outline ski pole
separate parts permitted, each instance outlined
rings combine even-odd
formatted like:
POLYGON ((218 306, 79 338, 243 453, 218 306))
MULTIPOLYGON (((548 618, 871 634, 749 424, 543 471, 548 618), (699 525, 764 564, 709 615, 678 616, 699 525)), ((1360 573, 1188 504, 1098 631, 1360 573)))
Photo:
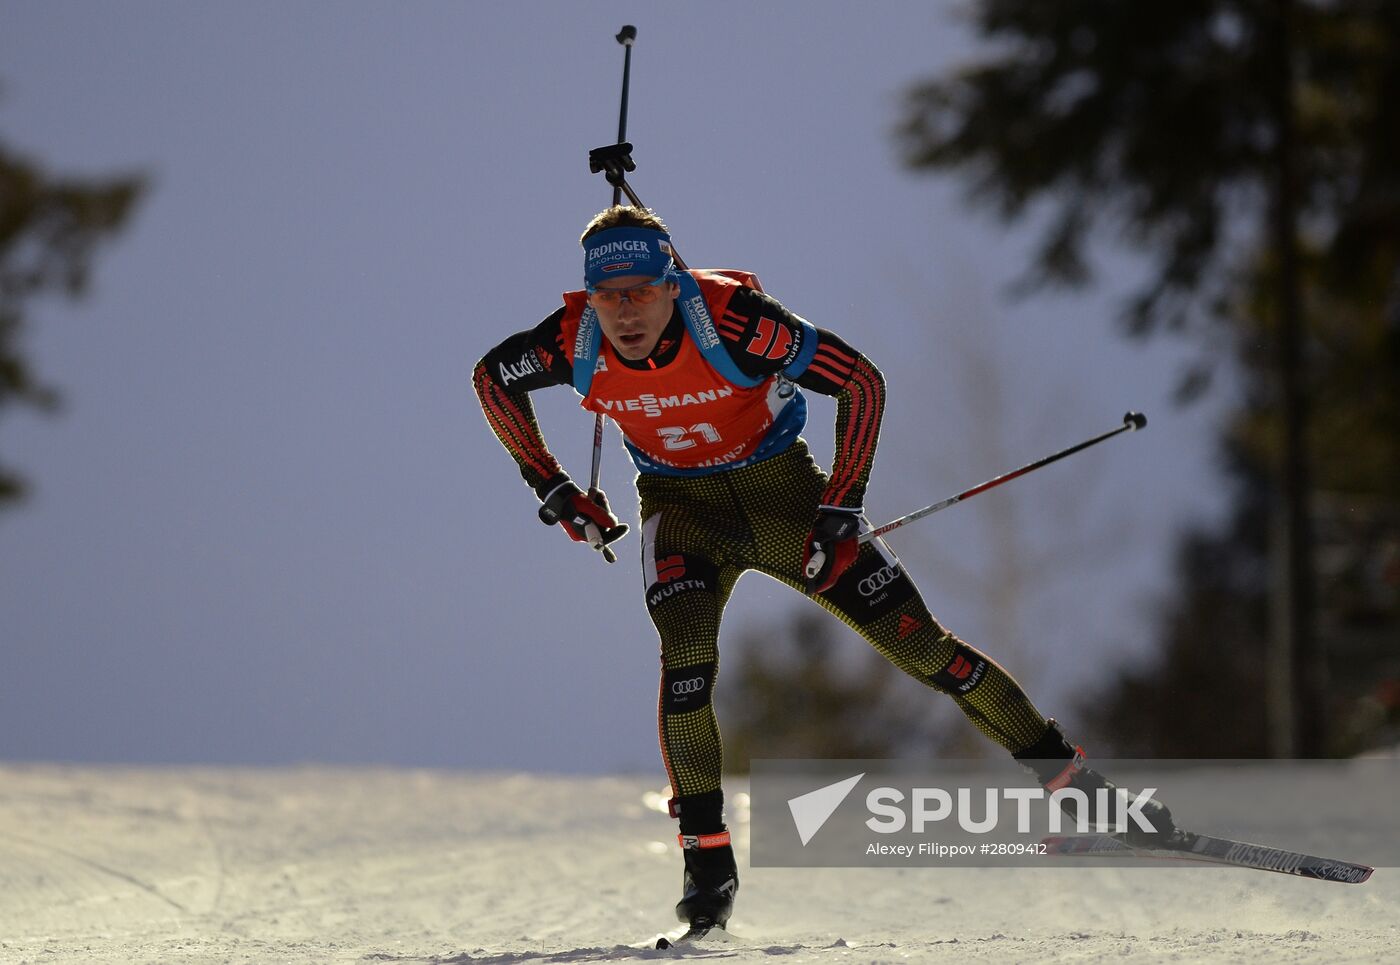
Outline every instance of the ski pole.
POLYGON ((1114 429, 975 486, 963 492, 901 517, 863 534, 858 537, 858 542, 865 543, 906 524, 922 518, 985 491, 1050 464, 1124 432, 1136 431, 1146 426, 1146 417, 1140 413, 1128 412, 1123 416, 1123 424, 1114 429))
MULTIPOLYGON (((1114 429, 1014 470, 998 476, 960 493, 908 514, 859 535, 856 542, 863 544, 909 523, 925 517, 962 501, 1095 445, 1121 433, 1135 431, 1146 426, 1146 417, 1138 412, 1127 412, 1123 418, 1123 424, 1114 429)), ((817 550, 806 567, 809 578, 816 576, 825 560, 825 554, 817 550)))
MULTIPOLYGON (((632 206, 648 209, 631 187, 623 174, 613 174, 614 169, 621 170, 616 164, 615 158, 622 154, 617 148, 627 148, 625 161, 634 166, 629 168, 629 172, 636 167, 631 160, 631 144, 609 144, 605 147, 596 147, 588 153, 589 164, 596 164, 594 171, 605 171, 609 182, 623 190, 632 206)), ((676 241, 672 238, 671 247, 671 259, 682 272, 689 272, 690 267, 676 249, 676 241)))
MULTIPOLYGON (((625 48, 617 143, 626 143, 626 129, 630 82, 630 66, 632 47, 637 34, 636 26, 625 25, 614 39, 625 48)), ((601 413, 596 413, 595 418, 589 493, 590 499, 600 488, 601 461, 605 416, 601 413)), ((604 545, 600 549, 606 561, 611 564, 616 561, 616 556, 608 546, 604 545)), ((620 185, 614 184, 612 204, 616 206, 620 203, 622 191, 620 185)))
MULTIPOLYGON (((637 28, 632 25, 625 25, 614 38, 625 47, 624 64, 617 141, 620 144, 627 142, 626 133, 630 83, 630 64, 632 48, 637 35, 637 28)), ((614 184, 613 205, 619 205, 621 200, 621 187, 614 184)))

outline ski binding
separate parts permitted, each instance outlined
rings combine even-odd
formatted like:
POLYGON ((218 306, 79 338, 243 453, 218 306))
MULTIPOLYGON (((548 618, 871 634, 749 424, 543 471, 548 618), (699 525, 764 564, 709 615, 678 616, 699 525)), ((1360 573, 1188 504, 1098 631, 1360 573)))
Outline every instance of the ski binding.
POLYGON ((668 949, 681 945, 697 943, 708 936, 714 939, 727 940, 727 934, 722 926, 707 918, 700 918, 693 921, 687 931, 675 939, 671 939, 664 936, 658 938, 655 945, 655 949, 668 949))

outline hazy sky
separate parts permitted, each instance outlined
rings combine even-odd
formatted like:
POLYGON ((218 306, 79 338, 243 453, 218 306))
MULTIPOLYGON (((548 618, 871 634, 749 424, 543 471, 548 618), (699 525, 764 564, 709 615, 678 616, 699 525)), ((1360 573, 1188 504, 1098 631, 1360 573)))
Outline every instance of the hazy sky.
MULTIPOLYGON (((975 43, 944 3, 738 3, 100 3, 93 0, 0 6, 0 139, 69 175, 147 171, 153 187, 127 231, 102 255, 88 302, 35 304, 25 352, 68 399, 61 418, 12 413, 0 421, 0 454, 32 478, 34 498, 0 517, 0 759, 151 762, 365 762, 570 771, 655 770, 656 640, 643 606, 634 535, 613 567, 536 521, 536 502, 482 419, 468 380, 473 362, 498 340, 543 318, 582 277, 578 232, 611 193, 585 156, 616 136, 623 23, 637 24, 629 130, 639 167, 632 185, 668 222, 689 264, 749 268, 790 308, 841 333, 884 369, 892 396, 867 506, 877 524, 1118 424, 1127 408, 1148 413, 1148 432, 1121 438, 898 532, 892 539, 938 617, 1024 679, 1043 710, 1071 720, 1073 695, 1150 642, 1151 601, 1164 591, 1176 528, 1219 509, 1210 406, 1180 412, 1167 402, 1184 348, 1126 341, 1111 317, 1133 263, 1119 259, 1096 294, 1006 300, 1030 240, 961 205, 959 184, 900 171, 891 135, 902 88, 971 56, 975 43)), ((563 387, 534 397, 553 450, 578 477, 587 477, 592 421, 563 387)), ((811 604, 753 574, 735 592, 725 639, 811 604)), ((637 526, 630 467, 611 429, 602 478, 620 515, 637 526)), ((827 462, 834 405, 816 397, 808 439, 827 462)))

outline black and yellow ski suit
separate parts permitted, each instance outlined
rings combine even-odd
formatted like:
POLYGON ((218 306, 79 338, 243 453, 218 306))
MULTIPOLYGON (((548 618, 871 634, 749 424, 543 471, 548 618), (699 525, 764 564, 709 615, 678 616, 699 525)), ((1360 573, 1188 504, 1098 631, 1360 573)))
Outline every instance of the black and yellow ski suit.
MULTIPOLYGON (((678 308, 650 358, 636 363, 621 358, 603 341, 584 406, 615 418, 639 467, 645 601, 660 638, 661 672, 658 713, 660 747, 685 833, 704 834, 716 830, 721 796, 722 743, 712 700, 719 667, 718 635, 724 606, 740 574, 754 569, 801 591, 803 547, 820 506, 861 507, 876 448, 885 395, 884 381, 874 364, 832 332, 816 328, 761 291, 724 276, 698 271, 723 350, 752 385, 731 386, 706 359, 678 308), (829 475, 817 466, 798 432, 805 417, 804 389, 837 399, 836 450, 829 475)), ((903 671, 953 699, 979 730, 1015 755, 1045 737, 1048 724, 1014 680, 993 660, 947 631, 932 616, 904 568, 881 539, 863 545, 855 562, 830 589, 815 598, 903 671)), ((571 385, 583 300, 575 293, 536 328, 510 336, 476 364, 473 382, 491 427, 518 464, 526 482, 537 489, 562 471, 543 441, 528 394, 546 386, 571 385)))

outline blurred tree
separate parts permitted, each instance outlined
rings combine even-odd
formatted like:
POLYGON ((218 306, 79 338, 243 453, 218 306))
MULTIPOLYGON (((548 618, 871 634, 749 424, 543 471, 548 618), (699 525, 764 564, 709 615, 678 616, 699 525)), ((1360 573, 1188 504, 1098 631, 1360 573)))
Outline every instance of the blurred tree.
MULTIPOLYGON (((0 417, 13 405, 26 405, 44 411, 54 411, 60 399, 57 390, 39 380, 22 354, 20 343, 26 319, 25 310, 37 297, 51 292, 78 299, 87 289, 96 245, 117 232, 131 213, 145 186, 141 177, 129 176, 98 180, 78 180, 51 176, 36 162, 20 156, 0 140, 0 417)), ((14 470, 0 462, 0 511, 13 505, 25 493, 25 482, 14 470)))
MULTIPOLYGON (((1315 405, 1310 434, 1317 489, 1319 636, 1331 657, 1328 752, 1346 755, 1400 739, 1400 292, 1384 272, 1350 272, 1345 283, 1319 275, 1327 261, 1311 257, 1304 262, 1313 302, 1315 405)), ((1176 562, 1179 596, 1163 603, 1156 622, 1164 648, 1159 656, 1104 686, 1083 709, 1093 729, 1113 737, 1114 752, 1126 756, 1267 756, 1274 748, 1257 696, 1269 686, 1270 591, 1269 514, 1254 494, 1267 485, 1268 468, 1276 464, 1278 437, 1264 361, 1256 357, 1264 338, 1243 337, 1239 349, 1244 400, 1222 443, 1234 509, 1221 532, 1194 531, 1183 536, 1176 562)))
MULTIPOLYGON (((1269 756, 1270 740, 1259 696, 1266 689, 1269 583, 1267 551, 1268 515, 1257 500, 1235 499, 1235 507, 1222 532, 1195 530, 1182 535, 1176 553, 1178 596, 1162 602, 1155 621, 1162 649, 1138 665, 1124 668, 1116 679, 1104 681, 1080 709, 1090 732, 1104 735, 1116 756, 1182 758, 1206 757, 1245 758, 1269 756)), ((1237 453, 1230 473, 1241 491, 1258 484, 1256 468, 1248 458, 1237 453)))
MULTIPOLYGON (((1006 220, 1034 214, 1045 230, 1020 289, 1091 281, 1087 250, 1102 226, 1149 256, 1155 271, 1124 309, 1123 319, 1132 334, 1170 331, 1198 336, 1205 348, 1181 380, 1181 399, 1203 392, 1222 360, 1238 357, 1247 369, 1249 400, 1238 427, 1242 457, 1249 460, 1251 488, 1240 487, 1233 538, 1273 532, 1278 579, 1271 592, 1269 669, 1286 672, 1268 686, 1286 711, 1269 723, 1274 752, 1316 754, 1326 751, 1327 667, 1314 637, 1314 569, 1311 546, 1313 475, 1325 462, 1308 456, 1307 443, 1344 424, 1348 443, 1366 442, 1377 463, 1393 463, 1394 417, 1364 421, 1393 392, 1365 397, 1378 384, 1393 384, 1394 361, 1361 352, 1359 343, 1394 345, 1400 201, 1400 5, 1379 0, 1194 0, 1173 4, 1129 4, 1107 0, 985 0, 974 7, 976 29, 995 46, 986 60, 911 90, 899 134, 906 162, 916 169, 965 171, 974 201, 990 205, 1006 220), (1324 385, 1345 384, 1352 406, 1316 402, 1324 385)), ((1396 476, 1380 479, 1378 464, 1365 491, 1393 499, 1396 476)), ((1190 536, 1182 560, 1193 561, 1211 540, 1190 536)), ((1204 574, 1192 571, 1183 590, 1203 591, 1204 574)))

